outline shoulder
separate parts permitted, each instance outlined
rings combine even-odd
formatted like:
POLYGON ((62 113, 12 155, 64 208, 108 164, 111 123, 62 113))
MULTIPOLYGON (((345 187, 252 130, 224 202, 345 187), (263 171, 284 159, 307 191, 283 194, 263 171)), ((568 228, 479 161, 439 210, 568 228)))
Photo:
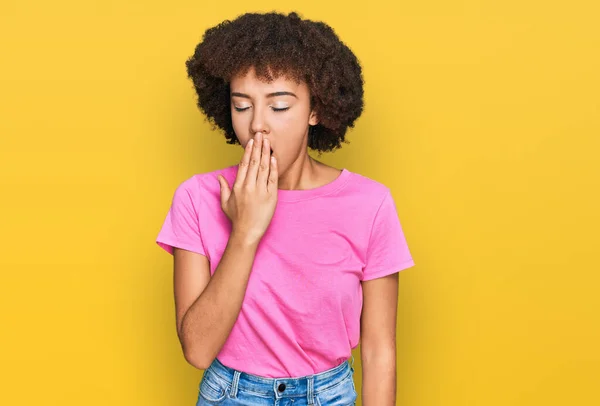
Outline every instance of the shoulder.
POLYGON ((350 180, 347 184, 350 193, 354 193, 358 196, 366 203, 377 206, 380 204, 389 196, 391 197, 391 192, 388 186, 380 182, 361 174, 354 172, 350 172, 350 180))
POLYGON ((218 175, 222 175, 231 185, 235 179, 237 171, 237 165, 233 165, 227 167, 207 172, 193 174, 193 175, 183 180, 177 187, 177 192, 184 192, 196 196, 220 194, 220 186, 218 180, 218 175))

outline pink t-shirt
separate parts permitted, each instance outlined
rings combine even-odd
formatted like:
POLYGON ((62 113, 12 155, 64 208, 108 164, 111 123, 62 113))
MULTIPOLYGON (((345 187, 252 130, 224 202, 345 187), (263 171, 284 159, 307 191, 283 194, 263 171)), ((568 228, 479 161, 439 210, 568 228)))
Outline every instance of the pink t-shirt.
MULTIPOLYGON (((344 168, 338 178, 323 186, 308 190, 278 190, 278 201, 273 218, 257 249, 241 310, 229 336, 217 357, 225 365, 241 371, 270 378, 307 376, 333 368, 348 359, 359 342, 361 313, 363 300, 361 282, 385 276, 413 266, 414 262, 406 242, 393 199, 387 186, 344 168)), ((216 171, 194 175, 181 183, 175 191, 171 206, 155 242, 171 254, 174 246, 208 256, 212 276, 221 258, 231 231, 230 223, 220 206, 220 192, 217 174, 222 174, 232 187, 239 167, 235 165, 216 171)))

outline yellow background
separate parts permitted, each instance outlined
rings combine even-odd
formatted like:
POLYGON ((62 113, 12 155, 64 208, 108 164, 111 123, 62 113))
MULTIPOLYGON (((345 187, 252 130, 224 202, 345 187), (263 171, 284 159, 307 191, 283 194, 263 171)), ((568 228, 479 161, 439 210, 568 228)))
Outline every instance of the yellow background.
MULTIPOLYGON (((595 1, 494 1, 348 2, 302 1, 289 8, 280 2, 134 1, 12 1, 0 5, 1 62, 0 67, 1 292, 0 405, 193 405, 202 373, 185 363, 175 333, 171 258, 154 243, 176 186, 190 175, 236 163, 242 149, 225 144, 223 136, 212 132, 197 109, 191 83, 186 77, 184 63, 207 28, 247 11, 298 10, 304 17, 328 22, 361 59, 366 83, 366 109, 341 151, 322 156, 326 163, 356 171, 390 186, 417 266, 401 273, 398 324, 398 406, 600 405, 599 191, 600 187, 600 8, 595 1)), ((360 391, 360 353, 356 348, 357 383, 360 391)))

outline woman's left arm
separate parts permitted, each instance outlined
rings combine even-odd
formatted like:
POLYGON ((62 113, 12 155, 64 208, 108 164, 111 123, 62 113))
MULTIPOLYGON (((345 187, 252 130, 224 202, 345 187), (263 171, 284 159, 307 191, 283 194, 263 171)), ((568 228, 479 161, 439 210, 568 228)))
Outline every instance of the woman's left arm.
POLYGON ((361 339, 362 385, 362 406, 394 406, 396 401, 396 328, 398 284, 398 272, 387 276, 362 282, 363 294, 363 306, 361 318, 361 339))

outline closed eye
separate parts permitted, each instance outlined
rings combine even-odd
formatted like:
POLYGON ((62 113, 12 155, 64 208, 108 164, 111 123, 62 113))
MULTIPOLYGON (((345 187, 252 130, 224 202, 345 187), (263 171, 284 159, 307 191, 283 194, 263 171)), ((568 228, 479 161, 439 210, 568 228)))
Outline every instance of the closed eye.
MULTIPOLYGON (((289 110, 290 107, 287 107, 283 108, 273 108, 271 109, 275 112, 280 112, 284 111, 289 110)), ((249 109, 251 107, 239 108, 235 106, 234 105, 234 109, 239 112, 242 112, 249 109)))

